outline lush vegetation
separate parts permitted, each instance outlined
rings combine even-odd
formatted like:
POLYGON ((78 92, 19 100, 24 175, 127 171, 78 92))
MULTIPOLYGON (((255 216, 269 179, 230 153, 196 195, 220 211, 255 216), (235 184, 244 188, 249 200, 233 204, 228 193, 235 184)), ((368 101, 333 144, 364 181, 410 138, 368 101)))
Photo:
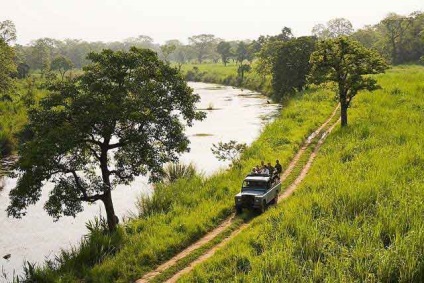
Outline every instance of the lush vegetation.
POLYGON ((389 67, 378 53, 364 47, 359 43, 344 36, 334 39, 330 39, 320 42, 315 52, 310 56, 310 60, 312 67, 310 80, 316 83, 333 82, 337 85, 337 91, 339 99, 341 111, 341 126, 347 126, 347 110, 352 100, 360 90, 366 90, 370 91, 380 88, 375 79, 368 75, 382 73, 389 67))
POLYGON ((238 71, 239 65, 236 62, 228 63, 226 66, 220 64, 212 63, 197 64, 195 63, 185 64, 181 66, 181 70, 188 81, 199 81, 209 83, 215 83, 219 84, 243 87, 251 90, 255 90, 266 95, 271 95, 272 91, 271 80, 271 75, 263 76, 259 73, 255 71, 255 67, 249 72, 245 72, 243 81, 241 81, 238 75, 238 71))
POLYGON ((12 91, 8 92, 5 98, 0 100, 0 157, 4 157, 9 155, 16 149, 18 142, 17 133, 21 131, 27 122, 27 115, 28 109, 43 97, 45 96, 47 91, 43 89, 42 81, 35 77, 28 77, 28 78, 16 81, 12 91))
POLYGON ((136 279, 204 235, 208 231, 217 225, 233 211, 233 196, 239 189, 240 181, 251 168, 261 160, 273 161, 278 158, 283 166, 287 165, 302 142, 310 133, 330 115, 336 103, 333 99, 333 95, 328 91, 318 90, 300 94, 287 103, 280 117, 266 127, 258 140, 249 147, 241 157, 240 167, 235 167, 228 171, 220 172, 209 178, 197 176, 190 179, 181 179, 171 184, 158 184, 151 199, 143 200, 143 210, 139 218, 126 223, 117 230, 119 237, 113 235, 110 241, 97 241, 100 236, 93 238, 80 247, 69 253, 63 253, 59 260, 59 265, 50 263, 50 267, 42 270, 31 270, 32 277, 45 282, 61 280, 65 282, 80 280, 99 282, 127 282, 136 279), (99 259, 89 254, 100 255, 99 259))
MULTIPOLYGON (((62 79, 74 75, 77 71, 69 71, 72 66, 79 69, 91 62, 86 56, 90 52, 99 52, 104 49, 119 50, 128 50, 132 46, 146 48, 156 51, 161 59, 183 69, 187 79, 191 80, 217 83, 242 87, 258 91, 270 96, 276 101, 287 99, 295 92, 306 87, 306 74, 310 67, 306 59, 309 52, 313 51, 312 41, 316 39, 323 40, 336 38, 340 36, 347 36, 358 41, 366 47, 376 50, 389 62, 395 64, 424 62, 424 13, 418 11, 406 16, 391 13, 375 25, 354 30, 349 20, 342 18, 335 18, 324 24, 317 24, 311 31, 313 36, 296 38, 289 27, 284 27, 278 35, 261 35, 256 40, 234 41, 225 41, 212 34, 204 34, 194 35, 189 38, 189 45, 175 39, 169 40, 162 45, 156 44, 151 37, 143 35, 113 42, 88 42, 74 39, 58 40, 51 38, 40 38, 25 46, 13 44, 16 39, 16 30, 12 21, 0 21, 0 34, 3 41, 13 49, 14 72, 13 77, 26 78, 32 73, 39 72, 43 78, 57 77, 57 71, 62 79), (303 44, 302 50, 308 50, 308 52, 299 52, 299 47, 303 44), (287 54, 295 54, 292 56, 284 56, 287 54)), ((0 130, 0 138, 1 152, 9 154, 15 147, 14 130, 2 124, 0 130)), ((9 66, 10 55, 7 60, 0 60, 0 78, 5 66, 9 66)), ((4 110, 3 105, 0 113, 9 114, 8 110, 4 110)), ((0 92, 5 91, 0 85, 0 92)), ((1 78, 1 82, 7 81, 1 78)))
POLYGON ((422 216, 424 212, 424 150, 424 132, 419 130, 424 128, 424 67, 396 67, 382 75, 375 76, 382 88, 374 93, 364 92, 352 103, 350 126, 342 128, 337 127, 324 144, 311 170, 295 195, 264 215, 254 220, 250 228, 236 237, 212 258, 198 267, 189 275, 182 278, 180 282, 270 282, 422 282, 424 278, 424 224, 422 216))
POLYGON ((84 68, 84 74, 72 80, 49 83, 50 94, 39 102, 39 106, 29 111, 29 121, 22 132, 18 160, 16 164, 18 179, 16 187, 11 190, 9 195, 11 201, 7 209, 8 215, 19 218, 26 214, 28 206, 36 203, 41 197, 45 180, 54 183, 54 187, 49 193, 49 197, 44 207, 49 214, 56 219, 62 216, 74 216, 83 210, 82 202, 94 203, 101 200, 104 204, 109 230, 114 230, 117 223, 111 192, 118 184, 129 184, 136 176, 149 174, 150 181, 158 181, 163 171, 163 165, 168 162, 177 162, 180 154, 188 150, 189 139, 184 132, 184 124, 191 126, 194 120, 200 120, 206 117, 204 113, 196 110, 196 104, 200 99, 186 83, 177 70, 159 60, 156 53, 147 49, 139 49, 132 47, 129 52, 105 50, 100 53, 89 53, 89 59, 93 62, 84 68), (96 168, 101 173, 95 174, 96 168))

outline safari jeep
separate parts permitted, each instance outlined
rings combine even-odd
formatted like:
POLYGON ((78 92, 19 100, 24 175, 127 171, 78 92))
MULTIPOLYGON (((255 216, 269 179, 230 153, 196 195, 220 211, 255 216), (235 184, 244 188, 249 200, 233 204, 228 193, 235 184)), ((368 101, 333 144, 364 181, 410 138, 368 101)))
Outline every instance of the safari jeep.
POLYGON ((237 213, 241 213, 243 208, 252 209, 256 209, 262 212, 264 212, 269 204, 275 203, 278 199, 278 195, 281 189, 281 183, 278 178, 273 177, 269 175, 255 174, 251 174, 247 175, 243 182, 241 190, 242 191, 235 196, 235 207, 237 213))

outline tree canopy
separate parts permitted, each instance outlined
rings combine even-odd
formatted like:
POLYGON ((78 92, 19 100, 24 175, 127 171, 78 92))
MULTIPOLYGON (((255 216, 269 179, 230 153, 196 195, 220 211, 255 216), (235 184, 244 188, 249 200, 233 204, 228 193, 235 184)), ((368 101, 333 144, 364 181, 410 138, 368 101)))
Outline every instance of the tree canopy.
POLYGON ((231 56, 232 56, 231 45, 229 42, 221 41, 217 46, 217 52, 221 55, 221 59, 224 65, 226 66, 231 56))
POLYGON ((213 34, 201 34, 199 35, 194 35, 196 36, 189 37, 189 42, 196 54, 198 62, 201 64, 208 54, 210 54, 211 50, 215 50, 215 46, 217 40, 213 34))
POLYGON ((0 21, 0 37, 3 41, 7 43, 11 43, 12 41, 16 41, 17 37, 16 33, 16 29, 14 24, 11 20, 0 21))
POLYGON ((93 62, 83 69, 84 73, 80 77, 50 85, 51 94, 40 101, 40 106, 29 111, 29 122, 23 132, 25 136, 19 149, 19 159, 16 167, 19 178, 16 187, 10 191, 11 202, 7 210, 8 214, 15 217, 20 217, 26 214, 26 208, 40 199, 44 181, 52 181, 54 186, 44 207, 51 216, 58 218, 63 215, 74 216, 83 209, 82 202, 93 202, 101 200, 105 205, 109 229, 113 231, 117 223, 110 192, 119 184, 129 184, 136 176, 149 174, 151 182, 159 179, 164 162, 177 161, 180 154, 188 150, 189 141, 184 132, 184 124, 191 126, 193 121, 204 118, 204 113, 197 111, 195 105, 199 100, 179 74, 177 70, 159 60, 155 52, 144 49, 131 48, 129 52, 105 50, 100 53, 90 53, 88 59, 93 62))
POLYGON ((14 87, 12 76, 16 71, 16 66, 14 62, 14 52, 13 48, 8 45, 7 42, 0 38, 0 99, 5 99, 3 98, 8 97, 8 92, 14 87))
POLYGON ((317 39, 314 37, 299 37, 280 44, 276 45, 275 56, 272 61, 272 78, 273 96, 276 100, 280 100, 285 97, 291 94, 296 90, 300 91, 307 84, 307 76, 310 71, 310 64, 309 62, 310 56, 315 49, 317 39))
POLYGON ((379 88, 375 79, 365 75, 381 73, 385 71, 388 67, 383 58, 375 51, 366 48, 356 41, 352 40, 347 37, 340 37, 335 39, 329 39, 319 43, 317 50, 312 53, 310 61, 312 65, 310 81, 315 83, 332 82, 336 82, 338 89, 338 95, 341 107, 341 126, 347 126, 347 109, 355 95, 361 90, 374 90, 379 88))
POLYGON ((344 18, 336 18, 329 21, 324 25, 325 24, 318 24, 313 27, 312 32, 313 35, 321 39, 326 40, 324 39, 336 38, 340 36, 347 36, 352 34, 353 32, 353 27, 350 21, 344 18))
POLYGON ((68 58, 64 56, 58 56, 52 61, 51 65, 51 69, 59 72, 63 81, 64 77, 64 76, 67 71, 71 70, 73 66, 72 61, 68 58))

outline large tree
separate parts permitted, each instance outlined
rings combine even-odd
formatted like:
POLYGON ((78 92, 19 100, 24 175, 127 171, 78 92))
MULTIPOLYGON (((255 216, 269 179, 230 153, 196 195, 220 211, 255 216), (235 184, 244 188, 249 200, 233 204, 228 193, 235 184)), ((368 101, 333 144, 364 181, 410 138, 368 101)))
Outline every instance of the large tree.
POLYGON ((340 37, 335 39, 331 39, 324 41, 319 44, 317 49, 311 56, 310 63, 312 64, 311 77, 311 81, 315 83, 319 83, 331 81, 336 83, 338 87, 338 95, 341 108, 341 126, 347 126, 347 110, 354 96, 361 90, 374 90, 378 88, 376 80, 368 75, 384 72, 388 67, 384 60, 379 54, 372 50, 366 48, 358 42, 345 37, 340 37))
POLYGON ((300 91, 307 84, 307 76, 310 71, 310 65, 309 60, 312 53, 315 49, 316 43, 316 37, 298 37, 300 38, 293 39, 276 46, 275 55, 272 65, 272 78, 273 96, 277 101, 295 92, 296 90, 300 91))
POLYGON ((190 44, 197 56, 198 62, 202 63, 205 58, 213 51, 217 41, 214 35, 210 34, 199 34, 201 35, 196 35, 188 38, 190 44))
POLYGON ((226 66, 231 56, 232 56, 231 45, 230 43, 225 41, 221 41, 217 46, 217 52, 220 54, 222 62, 226 66))
POLYGON ((24 131, 26 137, 20 146, 17 167, 19 177, 16 187, 10 191, 11 202, 7 210, 9 216, 20 217, 26 214, 26 208, 40 199, 44 181, 52 181, 54 186, 44 207, 51 216, 58 218, 63 215, 74 216, 83 210, 82 202, 95 202, 99 200, 104 203, 109 230, 114 230, 117 223, 111 193, 117 184, 128 184, 137 176, 149 173, 151 182, 159 179, 164 162, 177 161, 180 154, 188 150, 189 141, 184 132, 184 124, 191 126, 193 121, 204 118, 204 113, 197 111, 195 106, 199 99, 187 85, 177 70, 162 62, 152 50, 134 48, 128 52, 105 50, 100 53, 90 53, 88 57, 93 63, 83 68, 84 72, 81 76, 70 81, 59 82, 51 86, 51 94, 40 102, 39 107, 31 110, 29 114, 29 121, 24 131))

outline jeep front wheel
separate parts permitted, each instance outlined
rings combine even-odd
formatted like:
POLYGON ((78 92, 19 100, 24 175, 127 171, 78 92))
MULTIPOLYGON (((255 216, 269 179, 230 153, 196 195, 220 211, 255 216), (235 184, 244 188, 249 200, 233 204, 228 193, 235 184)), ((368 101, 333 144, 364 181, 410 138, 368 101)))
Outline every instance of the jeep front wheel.
POLYGON ((260 209, 260 212, 263 213, 266 211, 267 205, 265 200, 264 200, 260 209))
POLYGON ((234 207, 236 208, 236 214, 241 214, 242 212, 242 208, 243 207, 239 206, 234 207))

